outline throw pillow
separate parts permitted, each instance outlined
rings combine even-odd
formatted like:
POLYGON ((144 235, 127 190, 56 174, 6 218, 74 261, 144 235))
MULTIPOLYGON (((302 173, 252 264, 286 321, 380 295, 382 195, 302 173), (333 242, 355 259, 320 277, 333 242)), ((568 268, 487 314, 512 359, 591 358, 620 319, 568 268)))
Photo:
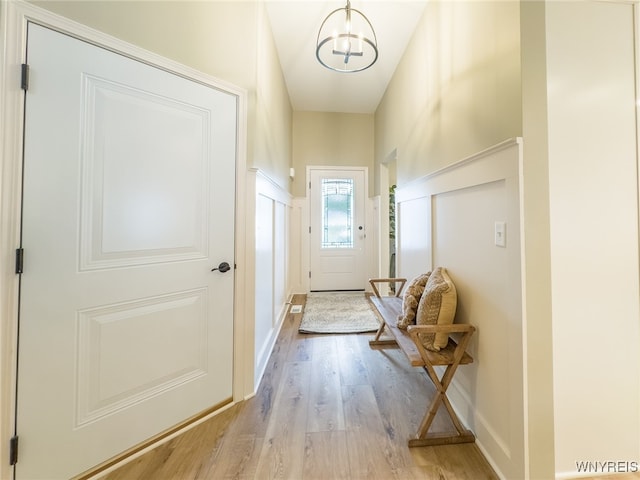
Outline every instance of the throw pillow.
MULTIPOLYGON (((457 293, 454 285, 445 268, 437 267, 430 276, 418 306, 416 316, 416 325, 449 325, 453 323, 455 315, 457 303, 457 293)), ((448 343, 448 334, 444 333, 436 334, 420 334, 419 336, 425 348, 434 351, 438 351, 442 348, 446 347, 448 343)))
POLYGON ((406 329, 408 325, 415 323, 416 311, 422 294, 424 291, 431 272, 428 273, 420 275, 412 280, 408 285, 403 294, 403 303, 402 314, 398 317, 397 324, 397 328, 406 329))

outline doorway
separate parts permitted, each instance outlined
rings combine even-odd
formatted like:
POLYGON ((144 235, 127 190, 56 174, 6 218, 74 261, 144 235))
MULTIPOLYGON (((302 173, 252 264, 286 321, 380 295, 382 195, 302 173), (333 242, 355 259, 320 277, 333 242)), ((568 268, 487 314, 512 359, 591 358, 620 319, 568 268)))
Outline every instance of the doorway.
POLYGON ((365 290, 367 276, 366 259, 366 231, 365 218, 367 191, 367 169, 355 167, 309 167, 308 172, 310 227, 310 291, 365 290))

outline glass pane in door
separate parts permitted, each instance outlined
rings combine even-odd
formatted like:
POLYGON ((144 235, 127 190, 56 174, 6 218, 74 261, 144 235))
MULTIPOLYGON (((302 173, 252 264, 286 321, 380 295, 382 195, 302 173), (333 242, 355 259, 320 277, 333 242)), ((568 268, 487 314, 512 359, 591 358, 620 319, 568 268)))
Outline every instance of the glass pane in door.
POLYGON ((354 183, 353 179, 322 179, 322 235, 321 248, 353 248, 354 239, 353 224, 353 195, 354 183))

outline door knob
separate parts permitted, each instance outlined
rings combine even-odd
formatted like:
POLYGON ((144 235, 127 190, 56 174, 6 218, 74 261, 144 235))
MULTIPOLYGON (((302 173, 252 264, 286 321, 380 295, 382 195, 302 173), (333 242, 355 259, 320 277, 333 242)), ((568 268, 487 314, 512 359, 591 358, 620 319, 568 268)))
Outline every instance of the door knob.
POLYGON ((226 262, 223 262, 219 264, 218 267, 213 268, 211 271, 219 271, 222 273, 224 273, 230 270, 231 269, 230 265, 226 262))

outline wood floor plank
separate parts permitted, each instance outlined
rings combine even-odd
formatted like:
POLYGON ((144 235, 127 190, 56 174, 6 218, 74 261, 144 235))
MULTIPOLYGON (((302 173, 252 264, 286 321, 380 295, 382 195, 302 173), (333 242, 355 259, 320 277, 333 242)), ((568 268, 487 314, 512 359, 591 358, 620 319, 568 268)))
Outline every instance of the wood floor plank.
POLYGON ((368 375, 368 371, 362 357, 361 348, 364 342, 364 338, 368 338, 368 335, 360 334, 354 334, 350 335, 341 335, 336 337, 341 379, 341 385, 365 385, 370 384, 368 375))
POLYGON ((347 443, 351 465, 351 473, 354 478, 360 478, 387 479, 393 477, 393 472, 386 458, 388 443, 373 391, 370 385, 344 385, 343 390, 343 396, 345 407, 345 419, 347 435, 347 443))
POLYGON ((419 376, 419 371, 414 369, 396 368, 400 365, 409 363, 400 356, 405 355, 399 350, 392 350, 391 357, 399 359, 403 363, 395 364, 383 355, 370 354, 370 350, 365 340, 362 351, 362 355, 367 367, 378 414, 382 427, 384 450, 387 463, 392 470, 404 469, 413 465, 407 442, 410 437, 414 436, 424 412, 424 406, 420 403, 425 396, 425 382, 419 376))
POLYGON ((427 466, 416 466, 399 469, 395 471, 394 478, 398 480, 446 480, 450 478, 442 470, 438 465, 431 465, 427 466))
MULTIPOLYGON (((254 397, 245 402, 249 404, 243 414, 239 416, 238 433, 251 433, 264 438, 272 410, 274 398, 282 379, 284 369, 289 357, 293 340, 299 336, 297 331, 302 315, 288 313, 284 319, 282 328, 273 348, 260 384, 254 397)), ((294 296, 293 302, 304 302, 304 294, 302 297, 294 296)))
POLYGON ((285 374, 276 397, 274 406, 256 470, 256 478, 272 479, 301 478, 303 469, 304 450, 309 399, 309 375, 311 366, 309 362, 297 362, 287 364, 285 374))
POLYGON ((445 472, 445 478, 453 478, 467 480, 497 480, 497 477, 492 470, 486 470, 485 465, 485 461, 481 456, 477 446, 474 444, 457 444, 455 445, 446 445, 434 447, 438 465, 445 472))
POLYGON ((200 478, 207 479, 222 479, 247 480, 256 478, 256 470, 263 440, 251 434, 242 434, 229 439, 224 443, 224 447, 220 452, 215 461, 211 466, 200 478))
POLYGON ((385 451, 383 447, 383 443, 378 439, 373 438, 363 431, 357 429, 355 430, 347 430, 346 433, 351 475, 351 479, 386 480, 394 478, 394 472, 385 460, 385 451))
POLYGON ((325 335, 314 339, 312 348, 313 368, 311 369, 309 414, 307 424, 307 432, 322 432, 338 430, 344 430, 345 425, 336 341, 334 336, 325 335))
POLYGON ((299 335, 301 336, 294 337, 291 342, 291 346, 287 360, 290 362, 301 361, 309 361, 311 357, 311 347, 313 336, 311 335, 299 335))
POLYGON ((328 479, 337 480, 353 478, 350 472, 350 465, 347 447, 346 431, 324 431, 309 433, 306 437, 303 476, 304 480, 324 480, 328 479))

